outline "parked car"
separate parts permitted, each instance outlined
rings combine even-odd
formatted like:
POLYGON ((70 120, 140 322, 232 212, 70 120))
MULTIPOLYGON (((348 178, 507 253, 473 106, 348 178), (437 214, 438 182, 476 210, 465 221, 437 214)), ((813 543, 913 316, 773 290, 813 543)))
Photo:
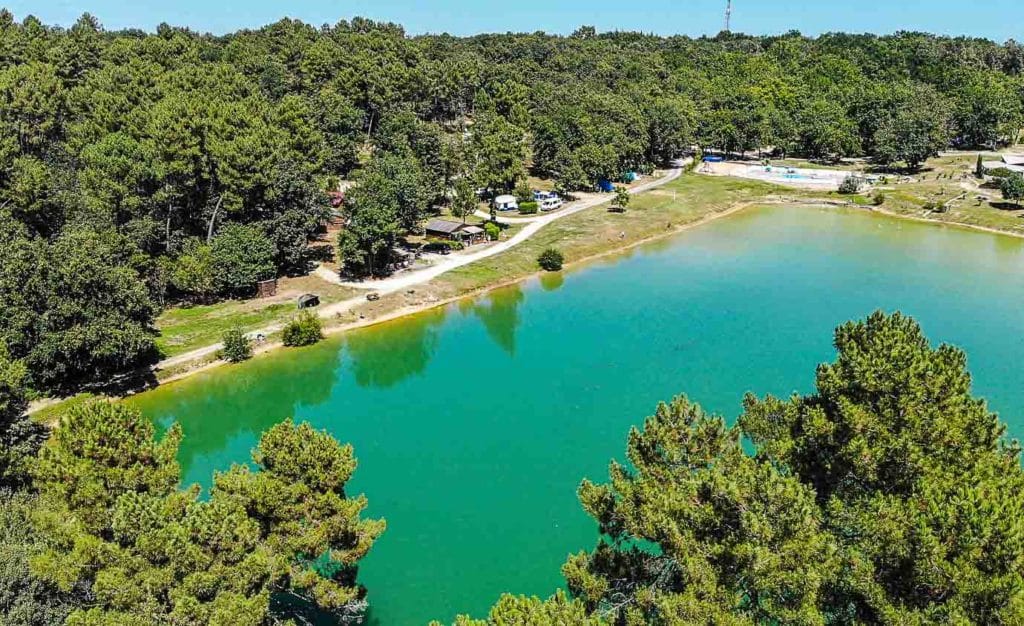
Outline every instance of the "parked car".
POLYGON ((556 195, 552 194, 540 202, 540 209, 543 211, 550 211, 558 209, 563 205, 563 201, 556 195))

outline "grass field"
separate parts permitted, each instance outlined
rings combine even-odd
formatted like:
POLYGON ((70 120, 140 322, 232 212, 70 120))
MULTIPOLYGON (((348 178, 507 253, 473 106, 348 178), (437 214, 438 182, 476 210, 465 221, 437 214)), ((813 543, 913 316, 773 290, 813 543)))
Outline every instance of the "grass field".
POLYGON ((358 294, 358 290, 346 288, 328 283, 314 276, 294 277, 279 280, 278 295, 273 298, 222 302, 216 304, 168 308, 157 318, 156 326, 160 333, 157 343, 166 358, 219 342, 225 331, 236 326, 247 332, 286 320, 296 313, 296 298, 303 293, 313 293, 319 296, 323 305, 346 299, 358 294))

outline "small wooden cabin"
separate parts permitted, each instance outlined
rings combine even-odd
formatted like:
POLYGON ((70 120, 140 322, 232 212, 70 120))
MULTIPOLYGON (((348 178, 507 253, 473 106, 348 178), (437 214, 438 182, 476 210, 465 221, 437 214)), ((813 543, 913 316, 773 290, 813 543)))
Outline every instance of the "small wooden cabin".
POLYGON ((478 226, 470 225, 452 221, 439 219, 429 221, 425 228, 426 235, 454 241, 460 241, 468 245, 480 243, 486 240, 486 234, 484 230, 478 226))

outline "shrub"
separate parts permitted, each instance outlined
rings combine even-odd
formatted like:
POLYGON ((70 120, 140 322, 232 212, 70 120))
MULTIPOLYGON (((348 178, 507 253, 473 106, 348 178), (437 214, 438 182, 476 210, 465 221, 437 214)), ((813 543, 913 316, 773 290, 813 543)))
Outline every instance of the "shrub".
POLYGON ((872 197, 872 204, 875 206, 880 206, 885 203, 886 197, 884 193, 880 192, 876 192, 872 197))
POLYGON ((315 344, 323 338, 322 325, 319 317, 308 311, 304 311, 289 321, 283 329, 283 342, 285 346, 295 347, 315 344))
POLYGON ((534 201, 528 201, 520 203, 519 208, 519 213, 525 215, 530 215, 538 213, 538 203, 534 201))
POLYGON ((500 235, 501 229, 496 223, 492 222, 486 222, 483 227, 487 236, 489 240, 494 241, 498 240, 500 235))
POLYGON ((240 328, 234 327, 225 332, 222 339, 223 347, 220 352, 221 358, 233 363, 237 363, 249 359, 252 355, 251 343, 248 337, 244 334, 240 328))
POLYGON ((993 169, 986 170, 987 174, 992 177, 1001 179, 1008 178, 1014 174, 1013 170, 1003 167, 991 168, 993 169))
POLYGON ((861 177, 850 173, 841 183, 838 190, 840 194, 849 195, 856 194, 861 190, 864 181, 861 177))
POLYGON ((521 203, 532 202, 534 199, 533 192, 527 181, 522 181, 516 185, 513 194, 516 198, 518 203, 523 204, 521 203))
POLYGON ((615 198, 613 202, 613 206, 618 208, 622 213, 626 210, 630 203, 631 195, 626 187, 622 186, 615 186, 615 198))
POLYGON ((559 250, 552 248, 548 248, 541 253, 538 258, 538 263, 541 268, 547 271, 558 271, 562 269, 564 262, 564 256, 559 250))
POLYGON ((1015 172, 1010 175, 1000 180, 1000 188, 1005 200, 1012 201, 1018 204, 1024 197, 1024 176, 1015 172))

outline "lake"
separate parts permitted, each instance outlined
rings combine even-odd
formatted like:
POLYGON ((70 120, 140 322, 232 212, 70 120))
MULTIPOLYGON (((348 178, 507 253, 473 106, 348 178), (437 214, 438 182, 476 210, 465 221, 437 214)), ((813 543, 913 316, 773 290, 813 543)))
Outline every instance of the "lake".
POLYGON ((739 414, 743 392, 783 395, 811 391, 816 364, 834 357, 830 334, 837 324, 882 309, 915 315, 933 341, 957 344, 967 351, 976 389, 1010 425, 1011 435, 1024 436, 1024 374, 1018 364, 1024 353, 1024 242, 1008 237, 898 220, 862 211, 797 207, 764 207, 725 218, 618 257, 412 317, 338 336, 308 349, 280 351, 240 365, 220 368, 133 398, 132 402, 163 426, 179 420, 186 436, 180 454, 186 481, 208 485, 213 471, 247 460, 262 431, 292 415, 353 444, 360 464, 347 491, 368 495, 369 515, 387 518, 389 528, 360 568, 360 581, 369 588, 371 624, 424 624, 431 619, 450 620, 460 611, 482 617, 502 591, 549 596, 562 582, 559 568, 569 553, 594 547, 597 530, 576 502, 575 489, 583 477, 604 481, 611 458, 623 459, 628 430, 652 412, 657 402, 682 393, 732 420, 739 414))

